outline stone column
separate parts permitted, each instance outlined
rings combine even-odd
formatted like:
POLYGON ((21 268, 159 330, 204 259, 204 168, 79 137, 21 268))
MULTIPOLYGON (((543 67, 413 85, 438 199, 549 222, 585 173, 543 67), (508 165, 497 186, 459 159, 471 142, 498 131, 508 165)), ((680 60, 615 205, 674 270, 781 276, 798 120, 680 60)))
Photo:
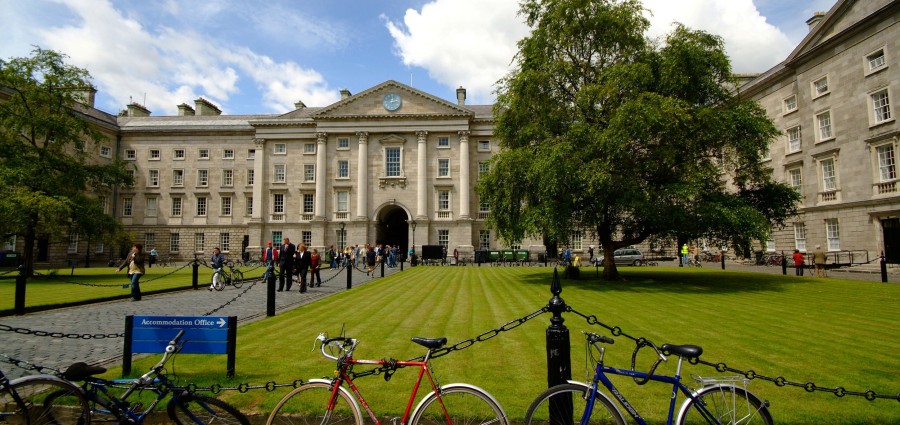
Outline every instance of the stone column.
POLYGON ((325 218, 326 213, 325 202, 327 198, 326 189, 326 149, 327 133, 319 132, 315 134, 317 138, 316 155, 316 165, 315 176, 316 180, 315 185, 316 189, 314 211, 314 220, 321 220, 325 218))
POLYGON ((459 131, 460 141, 460 149, 459 194, 460 203, 459 206, 459 219, 470 219, 470 193, 471 189, 470 178, 469 138, 469 131, 459 131))
POLYGON ((251 246, 260 246, 264 245, 265 235, 263 234, 264 228, 264 223, 268 221, 263 219, 267 210, 268 203, 265 195, 266 183, 271 177, 266 175, 268 154, 266 151, 266 140, 258 138, 254 140, 255 149, 253 165, 254 179, 254 183, 252 189, 252 196, 253 208, 250 220, 249 233, 251 246))
POLYGON ((368 166, 368 132, 357 132, 358 142, 358 152, 357 189, 357 199, 356 203, 357 208, 356 217, 357 220, 367 220, 368 186, 367 187, 368 166))
POLYGON ((417 204, 416 219, 423 219, 427 218, 427 187, 426 183, 427 177, 427 131, 416 131, 417 139, 417 204))

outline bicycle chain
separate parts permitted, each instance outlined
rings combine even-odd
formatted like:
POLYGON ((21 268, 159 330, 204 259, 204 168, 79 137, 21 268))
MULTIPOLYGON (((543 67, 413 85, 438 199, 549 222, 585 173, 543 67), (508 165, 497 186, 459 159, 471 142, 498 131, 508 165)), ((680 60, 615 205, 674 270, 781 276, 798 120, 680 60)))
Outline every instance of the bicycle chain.
MULTIPOLYGON (((758 379, 771 382, 780 387, 790 386, 802 388, 811 393, 816 392, 822 392, 831 393, 838 397, 851 396, 859 396, 871 401, 881 398, 895 400, 900 402, 900 393, 892 395, 879 394, 872 390, 862 391, 850 391, 841 386, 832 388, 819 386, 810 381, 805 383, 789 381, 782 376, 772 377, 756 373, 753 369, 743 370, 729 367, 723 362, 709 362, 696 357, 687 359, 690 363, 695 365, 699 364, 711 367, 720 373, 728 372, 738 374, 750 380, 758 379)), ((598 325, 610 331, 613 336, 622 336, 632 340, 637 344, 642 344, 646 342, 645 338, 636 338, 624 332, 617 326, 610 326, 598 320, 595 315, 586 315, 574 310, 571 306, 567 306, 566 311, 571 312, 585 319, 589 325, 598 325)))

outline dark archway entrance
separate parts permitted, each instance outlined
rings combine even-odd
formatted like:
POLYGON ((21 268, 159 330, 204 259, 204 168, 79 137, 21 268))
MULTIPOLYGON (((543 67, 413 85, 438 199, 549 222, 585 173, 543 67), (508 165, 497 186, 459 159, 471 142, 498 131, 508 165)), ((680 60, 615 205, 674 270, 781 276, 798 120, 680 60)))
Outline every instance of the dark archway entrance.
POLYGON ((407 221, 409 217, 403 208, 396 206, 386 207, 381 212, 376 229, 376 244, 382 244, 394 246, 398 246, 402 253, 407 251, 409 247, 409 229, 407 221))
POLYGON ((884 254, 887 262, 896 264, 900 262, 900 219, 893 218, 891 219, 881 219, 882 229, 883 227, 884 249, 884 254))

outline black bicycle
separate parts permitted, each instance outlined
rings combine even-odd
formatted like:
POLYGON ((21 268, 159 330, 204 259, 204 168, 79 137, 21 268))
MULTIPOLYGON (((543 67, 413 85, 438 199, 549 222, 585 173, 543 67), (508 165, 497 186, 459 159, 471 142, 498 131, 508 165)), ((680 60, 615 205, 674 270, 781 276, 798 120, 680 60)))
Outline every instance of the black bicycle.
POLYGON ((235 267, 235 264, 231 261, 227 261, 224 267, 217 269, 214 273, 212 280, 212 288, 218 291, 222 291, 226 285, 231 285, 238 289, 242 286, 244 278, 243 273, 235 267))
POLYGON ((58 377, 47 374, 27 376, 11 380, 0 369, 0 424, 23 424, 32 425, 36 424, 85 425, 90 424, 90 410, 83 390, 78 386, 58 377))

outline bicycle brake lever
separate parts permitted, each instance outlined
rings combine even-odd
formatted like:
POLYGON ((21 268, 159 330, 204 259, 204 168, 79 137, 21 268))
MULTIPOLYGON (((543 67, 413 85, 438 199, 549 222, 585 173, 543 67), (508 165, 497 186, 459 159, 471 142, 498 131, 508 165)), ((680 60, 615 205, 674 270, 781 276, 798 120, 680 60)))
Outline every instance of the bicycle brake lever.
POLYGON ((324 342, 327 338, 327 334, 323 332, 318 335, 314 341, 311 351, 315 352, 316 348, 316 343, 319 342, 324 342))

